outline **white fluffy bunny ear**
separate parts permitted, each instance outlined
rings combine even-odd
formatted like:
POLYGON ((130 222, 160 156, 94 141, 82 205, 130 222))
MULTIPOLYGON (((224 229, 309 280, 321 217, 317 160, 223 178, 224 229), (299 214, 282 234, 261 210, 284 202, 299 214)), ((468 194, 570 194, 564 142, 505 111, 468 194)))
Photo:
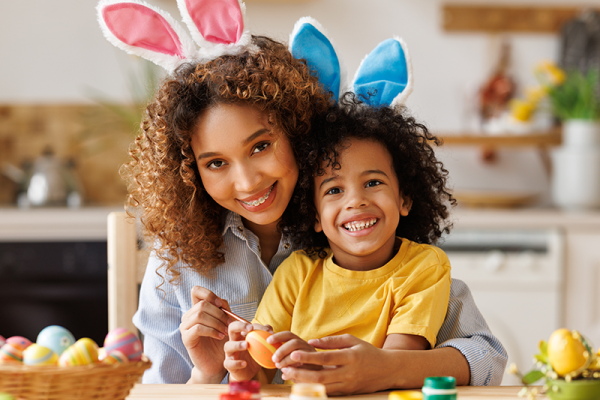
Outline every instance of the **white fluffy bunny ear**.
POLYGON ((193 39, 200 47, 200 51, 203 61, 207 61, 223 55, 238 55, 246 51, 254 52, 258 51, 258 47, 252 44, 252 38, 250 32, 246 29, 245 4, 240 0, 177 0, 178 7, 181 13, 183 21, 187 25, 193 39))
POLYGON ((168 13, 139 0, 120 1, 114 0, 101 0, 97 6, 98 19, 105 37, 117 47, 131 54, 137 55, 151 61, 164 68, 171 73, 181 64, 198 58, 198 52, 194 43, 187 33, 168 13))
POLYGON ((362 101, 371 106, 384 106, 393 107, 403 105, 413 89, 413 74, 411 60, 407 46, 401 38, 396 37, 389 39, 382 42, 369 54, 363 60, 356 73, 352 87, 354 91, 362 101))
POLYGON ((319 79, 326 89, 332 92, 336 102, 340 95, 346 91, 347 80, 344 66, 332 41, 328 38, 325 30, 319 22, 310 17, 302 17, 297 21, 291 34, 290 33, 289 49, 293 56, 298 59, 305 59, 310 69, 319 79))

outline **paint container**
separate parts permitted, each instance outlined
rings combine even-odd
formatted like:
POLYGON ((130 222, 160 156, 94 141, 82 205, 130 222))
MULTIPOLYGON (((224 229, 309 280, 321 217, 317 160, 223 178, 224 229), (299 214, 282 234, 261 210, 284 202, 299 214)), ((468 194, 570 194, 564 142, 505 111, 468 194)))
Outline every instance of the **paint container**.
POLYGON ((297 383, 292 386, 290 397, 290 400, 308 400, 323 399, 327 398, 325 386, 321 384, 303 383, 297 383))
POLYGON ((424 385, 422 389, 423 396, 423 400, 456 400, 457 397, 456 382, 454 377, 429 377, 424 380, 424 385))

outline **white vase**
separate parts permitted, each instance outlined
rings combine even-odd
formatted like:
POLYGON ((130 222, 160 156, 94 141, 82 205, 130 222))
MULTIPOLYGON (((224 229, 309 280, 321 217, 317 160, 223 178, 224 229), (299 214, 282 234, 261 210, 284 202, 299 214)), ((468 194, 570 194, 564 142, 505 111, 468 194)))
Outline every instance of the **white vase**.
POLYGON ((600 208, 600 124, 596 121, 573 120, 564 122, 563 129, 563 144, 552 152, 553 169, 552 180, 552 195, 553 203, 559 207, 567 209, 583 209, 600 208))

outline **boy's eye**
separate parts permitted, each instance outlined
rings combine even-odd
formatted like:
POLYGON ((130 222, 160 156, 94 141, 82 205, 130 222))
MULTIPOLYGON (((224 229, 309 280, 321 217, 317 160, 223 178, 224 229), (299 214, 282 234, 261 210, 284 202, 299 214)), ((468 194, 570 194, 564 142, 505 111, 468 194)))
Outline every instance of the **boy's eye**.
POLYGON ((375 180, 370 180, 372 181, 367 182, 366 187, 374 187, 379 185, 383 182, 375 180))
POLYGON ((212 160, 214 161, 210 161, 207 165, 207 168, 210 169, 215 170, 221 168, 224 164, 225 166, 225 162, 220 160, 212 160))
POLYGON ((341 193, 341 189, 337 188, 331 188, 324 193, 327 195, 333 195, 341 193))
POLYGON ((253 153, 259 153, 267 149, 270 145, 270 143, 268 142, 263 142, 258 144, 257 144, 253 150, 253 153))

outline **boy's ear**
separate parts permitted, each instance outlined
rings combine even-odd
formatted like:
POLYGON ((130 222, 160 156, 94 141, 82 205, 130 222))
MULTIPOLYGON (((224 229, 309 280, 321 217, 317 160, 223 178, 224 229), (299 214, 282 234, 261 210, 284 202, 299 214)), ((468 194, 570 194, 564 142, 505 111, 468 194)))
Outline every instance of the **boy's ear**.
POLYGON ((322 227, 320 221, 319 215, 317 213, 316 218, 316 220, 314 228, 317 233, 322 231, 322 227))
POLYGON ((400 211, 400 215, 404 217, 408 216, 409 213, 412 207, 412 199, 406 196, 402 195, 401 194, 402 205, 401 203, 400 211))

